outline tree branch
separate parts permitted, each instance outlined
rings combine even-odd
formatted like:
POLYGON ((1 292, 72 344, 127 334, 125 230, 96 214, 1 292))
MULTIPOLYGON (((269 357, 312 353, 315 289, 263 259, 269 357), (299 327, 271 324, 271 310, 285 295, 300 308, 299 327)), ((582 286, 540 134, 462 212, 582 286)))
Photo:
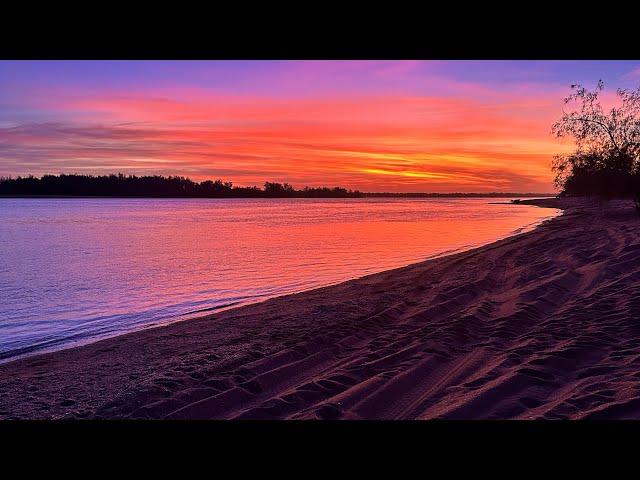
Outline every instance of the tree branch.
POLYGON ((593 123, 598 125, 601 126, 608 135, 612 142, 614 147, 617 151, 620 151, 620 149, 611 131, 607 126, 605 123, 587 118, 579 117, 580 118, 576 118, 573 120, 593 123))

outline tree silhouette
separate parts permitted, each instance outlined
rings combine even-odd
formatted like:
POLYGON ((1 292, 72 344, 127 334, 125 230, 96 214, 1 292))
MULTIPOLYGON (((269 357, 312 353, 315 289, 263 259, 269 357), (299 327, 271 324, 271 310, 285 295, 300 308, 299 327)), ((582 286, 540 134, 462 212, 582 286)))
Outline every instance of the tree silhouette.
POLYGON ((41 179, 33 176, 10 178, 0 178, 0 195, 90 196, 125 197, 212 198, 270 198, 293 197, 360 197, 362 192, 336 187, 318 187, 314 188, 306 187, 302 190, 297 190, 288 183, 265 182, 263 190, 257 187, 236 187, 230 182, 207 180, 199 183, 183 177, 173 176, 126 176, 121 173, 103 176, 81 175, 44 175, 41 179))
POLYGON ((638 171, 640 160, 640 86, 635 90, 617 89, 616 94, 619 105, 605 112, 600 100, 600 94, 604 89, 604 84, 601 79, 594 90, 590 90, 580 85, 571 85, 572 92, 563 102, 573 108, 568 111, 564 110, 561 118, 552 125, 552 133, 558 138, 573 137, 577 149, 571 154, 554 156, 552 167, 555 174, 555 184, 566 194, 594 194, 608 196, 628 196, 636 190, 638 171))
POLYGON ((266 196, 271 197, 291 197, 295 196, 296 192, 294 188, 290 184, 286 183, 282 184, 273 182, 265 182, 264 187, 264 191, 266 196))

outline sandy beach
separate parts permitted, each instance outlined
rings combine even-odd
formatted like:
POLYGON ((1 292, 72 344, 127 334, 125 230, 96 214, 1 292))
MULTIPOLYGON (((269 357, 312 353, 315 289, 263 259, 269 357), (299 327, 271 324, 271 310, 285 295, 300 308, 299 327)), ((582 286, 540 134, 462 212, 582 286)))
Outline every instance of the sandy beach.
POLYGON ((631 201, 592 202, 576 199, 543 199, 522 202, 565 209, 563 214, 531 231, 475 249, 327 287, 96 342, 86 346, 20 359, 0 366, 0 418, 47 419, 497 419, 640 419, 640 221, 631 201))

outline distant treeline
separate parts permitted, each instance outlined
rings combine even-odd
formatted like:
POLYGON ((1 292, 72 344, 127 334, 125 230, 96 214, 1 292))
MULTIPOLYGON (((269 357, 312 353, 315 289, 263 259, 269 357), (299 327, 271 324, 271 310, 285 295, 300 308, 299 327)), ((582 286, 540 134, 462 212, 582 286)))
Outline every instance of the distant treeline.
POLYGON ((63 174, 59 175, 45 175, 39 178, 33 176, 12 178, 0 178, 0 195, 33 196, 96 196, 119 197, 157 197, 180 198, 230 198, 239 197, 248 198, 293 197, 360 197, 361 192, 338 187, 330 188, 324 187, 314 188, 306 187, 301 190, 297 190, 287 183, 266 182, 263 188, 234 186, 231 182, 225 182, 221 180, 196 182, 188 178, 176 176, 138 176, 118 174, 102 176, 63 174))
POLYGON ((362 197, 383 197, 406 198, 471 198, 494 197, 500 198, 523 197, 548 197, 555 196, 555 194, 548 193, 497 192, 481 193, 477 192, 467 193, 460 192, 444 193, 412 192, 366 192, 361 194, 362 197))
POLYGON ((221 180, 196 182, 184 177, 174 176, 139 176, 116 174, 102 176, 67 174, 45 175, 40 178, 32 176, 12 178, 0 177, 0 195, 9 196, 72 196, 181 198, 339 198, 384 197, 414 198, 431 197, 486 197, 541 196, 546 194, 497 192, 493 193, 369 193, 338 187, 307 187, 297 190, 291 185, 287 183, 266 182, 262 189, 256 186, 248 187, 240 187, 221 180))
POLYGON ((555 182, 562 195, 587 196, 598 196, 603 198, 624 197, 635 197, 637 207, 640 211, 640 85, 636 90, 616 89, 618 105, 606 111, 598 98, 604 88, 604 83, 600 80, 595 89, 591 91, 580 85, 571 85, 572 92, 564 101, 563 116, 552 125, 552 133, 560 138, 574 138, 575 150, 569 153, 554 156, 552 167, 555 174, 555 182))

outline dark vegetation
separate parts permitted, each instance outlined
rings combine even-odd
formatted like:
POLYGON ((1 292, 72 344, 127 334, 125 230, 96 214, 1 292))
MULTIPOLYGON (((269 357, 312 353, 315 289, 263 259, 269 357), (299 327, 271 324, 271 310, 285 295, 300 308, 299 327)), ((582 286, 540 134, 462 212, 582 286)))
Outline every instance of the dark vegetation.
POLYGON ((469 197, 491 196, 498 197, 523 196, 540 196, 545 194, 526 193, 492 193, 488 194, 472 193, 454 193, 448 194, 426 193, 368 193, 337 187, 307 187, 297 190, 287 183, 266 182, 263 188, 254 187, 239 187, 222 180, 195 182, 187 178, 175 176, 134 176, 121 174, 102 176, 67 174, 45 175, 40 178, 32 176, 12 178, 0 178, 0 195, 9 196, 80 196, 194 198, 348 198, 371 197, 469 197))
POLYGON ((45 175, 39 178, 33 176, 12 178, 0 178, 0 195, 15 196, 95 196, 118 197, 159 197, 182 198, 231 198, 308 197, 359 197, 360 192, 337 187, 306 188, 297 191, 289 184, 266 182, 263 189, 256 187, 240 187, 221 180, 196 182, 184 177, 172 176, 135 176, 122 174, 102 176, 62 174, 60 175, 45 175))
POLYGON ((635 197, 636 205, 640 208, 640 86, 635 90, 617 89, 616 94, 619 105, 605 112, 599 97, 605 85, 600 81, 593 92, 579 85, 572 85, 572 94, 565 99, 565 104, 573 108, 569 111, 563 111, 563 115, 552 127, 552 133, 558 137, 569 137, 574 139, 576 146, 575 151, 569 154, 555 156, 553 162, 556 186, 561 190, 561 195, 576 195, 597 196, 605 198, 624 197, 635 197))

